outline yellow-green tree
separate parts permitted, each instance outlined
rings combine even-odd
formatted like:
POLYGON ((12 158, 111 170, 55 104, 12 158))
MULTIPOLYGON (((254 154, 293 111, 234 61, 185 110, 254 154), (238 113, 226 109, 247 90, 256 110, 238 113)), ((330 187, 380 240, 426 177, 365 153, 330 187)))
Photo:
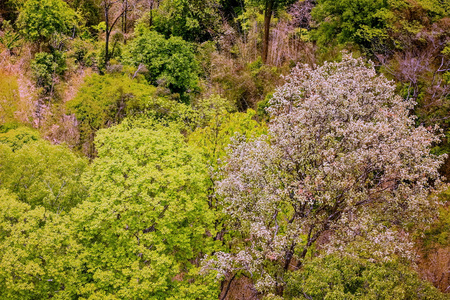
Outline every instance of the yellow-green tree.
POLYGON ((76 14, 63 0, 28 0, 24 5, 20 12, 18 22, 21 28, 23 34, 27 40, 44 42, 49 40, 52 34, 58 33, 67 34, 72 30, 76 24, 76 14))

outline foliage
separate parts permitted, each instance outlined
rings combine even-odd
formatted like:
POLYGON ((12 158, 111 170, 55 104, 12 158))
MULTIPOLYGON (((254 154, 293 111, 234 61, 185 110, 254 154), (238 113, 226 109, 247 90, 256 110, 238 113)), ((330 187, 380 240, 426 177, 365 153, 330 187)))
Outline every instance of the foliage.
POLYGON ((190 41, 202 42, 209 39, 217 34, 220 25, 219 0, 166 0, 161 3, 155 13, 153 24, 156 31, 164 35, 168 38, 171 36, 177 36, 181 37, 185 40, 190 41))
POLYGON ((395 261, 383 263, 372 263, 368 261, 355 258, 337 255, 331 255, 323 257, 317 258, 310 261, 306 262, 301 270, 290 272, 287 282, 284 299, 424 299, 435 300, 433 299, 448 299, 429 283, 425 281, 420 280, 417 273, 401 262, 395 261))
POLYGON ((0 133, 0 144, 3 144, 7 146, 14 152, 22 148, 24 145, 32 143, 40 139, 39 131, 23 126, 17 126, 19 127, 9 129, 5 132, 0 133))
POLYGON ((20 41, 20 34, 14 31, 9 21, 4 21, 2 25, 3 32, 3 36, 0 36, 0 44, 2 44, 5 49, 11 54, 13 53, 13 49, 17 47, 20 41))
POLYGON ((87 26, 97 25, 101 20, 102 13, 98 4, 100 2, 97 0, 70 0, 66 1, 69 6, 80 15, 80 16, 85 22, 87 26))
POLYGON ((59 51, 55 50, 52 54, 44 52, 40 52, 36 54, 34 59, 31 63, 32 75, 35 81, 37 86, 43 88, 45 94, 50 93, 53 89, 57 75, 62 75, 66 69, 65 54, 59 51))
POLYGON ((69 52, 68 50, 67 56, 72 58, 76 61, 75 62, 81 65, 85 65, 87 66, 92 65, 92 63, 88 63, 90 58, 89 55, 93 56, 92 55, 94 45, 92 45, 92 41, 86 40, 84 40, 80 38, 75 38, 77 39, 72 40, 69 47, 69 52))
POLYGON ((388 6, 388 1, 384 0, 319 0, 316 6, 312 11, 312 16, 319 25, 316 31, 314 32, 313 37, 320 45, 329 45, 335 40, 339 43, 353 42, 364 45, 369 46, 372 39, 386 37, 386 21, 384 15, 388 6))
POLYGON ((212 117, 206 127, 196 129, 189 137, 189 143, 197 146, 202 149, 202 152, 209 164, 215 170, 217 170, 218 164, 218 160, 226 157, 226 150, 231 142, 231 138, 237 135, 247 136, 249 138, 255 138, 267 133, 267 128, 265 123, 260 124, 253 119, 256 113, 250 109, 245 113, 227 113, 223 112, 218 113, 212 117))
POLYGON ((86 79, 74 99, 66 103, 67 112, 75 115, 79 123, 80 137, 80 143, 84 147, 83 152, 89 156, 93 156, 95 153, 93 146, 93 142, 96 131, 102 128, 106 128, 118 124, 126 116, 130 116, 141 113, 145 110, 145 104, 150 102, 150 98, 154 97, 156 92, 155 88, 137 79, 132 79, 126 75, 117 74, 103 75, 94 74, 86 79))
POLYGON ((45 223, 50 214, 41 207, 32 210, 29 205, 17 200, 17 197, 9 191, 0 188, 0 296, 3 299, 28 299, 45 298, 48 288, 52 286, 51 282, 47 281, 48 275, 45 271, 45 260, 52 259, 38 250, 40 244, 45 243, 45 238, 38 233, 45 223))
POLYGON ((388 259, 393 254, 411 257, 411 246, 406 237, 396 231, 412 222, 427 222, 436 208, 436 199, 429 196, 434 187, 439 187, 440 178, 438 169, 444 159, 429 153, 432 145, 439 140, 432 130, 414 126, 414 118, 408 115, 413 104, 394 94, 395 87, 382 76, 377 76, 372 66, 367 67, 363 61, 344 54, 342 62, 325 64, 313 69, 305 65, 295 68, 285 84, 274 94, 269 111, 272 118, 269 128, 269 136, 249 141, 244 138, 237 138, 222 169, 223 179, 216 184, 217 194, 223 198, 224 211, 233 219, 230 224, 241 236, 241 246, 234 249, 234 253, 216 253, 216 260, 207 261, 207 267, 218 269, 221 276, 231 271, 245 270, 255 277, 257 289, 266 293, 271 291, 281 295, 286 272, 289 268, 299 266, 316 241, 327 231, 329 243, 321 246, 328 251, 347 251, 376 260, 388 259))
POLYGON ((272 93, 277 85, 283 83, 283 78, 279 75, 284 74, 280 68, 263 65, 260 59, 248 63, 242 64, 239 61, 227 59, 223 56, 214 55, 214 59, 211 63, 213 67, 210 73, 212 83, 216 86, 217 92, 225 98, 229 99, 236 107, 239 111, 244 112, 249 108, 256 108, 258 102, 264 99, 268 93, 272 93))
POLYGON ((428 229, 424 231, 421 240, 422 245, 425 251, 428 252, 432 249, 438 247, 446 247, 450 246, 450 203, 449 201, 450 191, 448 188, 438 196, 446 205, 440 208, 439 213, 439 217, 428 229))
POLYGON ((151 84, 169 88, 172 93, 178 93, 184 103, 189 101, 189 94, 193 92, 197 89, 198 75, 198 64, 195 58, 191 44, 184 41, 179 37, 171 37, 167 40, 160 34, 154 31, 150 31, 142 25, 136 28, 136 37, 128 46, 127 62, 137 67, 141 64, 145 65, 148 72, 146 76, 151 84))
POLYGON ((76 20, 76 14, 63 0, 27 0, 25 3, 20 13, 18 21, 22 30, 23 35, 29 40, 34 41, 48 41, 53 33, 68 33, 75 26, 76 20))
POLYGON ((69 255, 77 259, 76 265, 81 267, 79 276, 66 283, 66 292, 74 296, 87 298, 152 299, 213 299, 217 297, 217 288, 213 281, 207 282, 196 276, 195 260, 199 258, 202 252, 207 251, 213 246, 206 234, 210 228, 213 216, 208 210, 206 199, 206 183, 207 173, 201 158, 192 147, 187 146, 176 125, 163 126, 149 120, 130 122, 126 120, 119 125, 99 132, 96 139, 98 157, 83 180, 89 189, 89 198, 78 207, 72 210, 67 222, 79 246, 69 255))
POLYGON ((48 210, 59 213, 68 211, 82 200, 85 194, 84 189, 80 182, 80 177, 87 165, 87 161, 77 156, 64 146, 57 146, 51 145, 46 141, 42 141, 29 142, 13 152, 11 148, 3 144, 0 144, 0 187, 9 190, 17 195, 18 199, 32 207, 41 206, 48 210))

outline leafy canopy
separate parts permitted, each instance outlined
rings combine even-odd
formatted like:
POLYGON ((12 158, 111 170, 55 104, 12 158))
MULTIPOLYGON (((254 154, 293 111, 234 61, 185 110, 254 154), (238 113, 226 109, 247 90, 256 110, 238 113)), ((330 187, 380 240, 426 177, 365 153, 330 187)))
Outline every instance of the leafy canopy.
POLYGON ((441 293, 428 282, 422 281, 416 273, 403 263, 398 261, 394 261, 381 263, 375 263, 360 259, 335 254, 314 259, 306 262, 302 270, 291 272, 288 277, 287 288, 284 295, 284 299, 397 299, 426 299, 430 300, 447 299, 444 294, 441 293))
POLYGON ((167 0, 162 2, 155 12, 153 23, 153 28, 158 32, 165 35, 168 39, 171 36, 178 36, 187 41, 191 41, 202 42, 211 38, 218 32, 220 25, 221 18, 219 12, 219 0, 167 0))
POLYGON ((76 23, 76 14, 63 0, 29 0, 25 2, 18 19, 23 34, 28 40, 35 41, 48 41, 52 34, 59 33, 67 34, 72 30, 76 23))
POLYGON ((150 103, 156 92, 155 87, 146 84, 145 80, 132 79, 127 75, 114 74, 101 76, 102 75, 95 74, 84 79, 84 82, 74 99, 66 103, 67 112, 75 115, 79 123, 80 137, 80 144, 84 153, 92 157, 95 153, 93 146, 94 137, 97 130, 119 124, 126 116, 130 116, 141 113, 145 110, 146 103, 150 103))
POLYGON ((386 35, 386 12, 388 8, 388 0, 319 0, 316 6, 312 11, 312 15, 319 25, 317 29, 313 34, 313 38, 317 40, 320 45, 329 45, 336 41, 341 44, 352 42, 364 45, 369 46, 368 42, 374 38, 379 38, 386 35))
POLYGON ((193 50, 192 45, 178 37, 173 36, 168 39, 156 32, 146 29, 142 23, 136 29, 136 38, 128 45, 128 53, 126 59, 127 62, 137 67, 142 63, 147 69, 146 77, 152 85, 166 87, 173 93, 178 93, 183 102, 189 102, 189 94, 195 91, 198 87, 198 65, 193 50))
MULTIPOLYGON (((85 191, 80 181, 81 175, 87 166, 86 159, 81 158, 74 154, 71 150, 64 146, 58 146, 52 145, 46 141, 40 140, 41 141, 28 142, 20 148, 16 148, 15 152, 8 146, 4 144, 0 144, 0 187, 9 190, 17 195, 18 199, 32 207, 41 206, 51 211, 59 213, 63 211, 67 212, 74 206, 82 201, 85 195, 85 191)), ((25 135, 25 139, 34 137, 25 135)))
POLYGON ((215 282, 203 283, 203 279, 195 277, 196 267, 192 262, 213 245, 206 235, 213 219, 206 202, 206 185, 207 173, 200 155, 184 142, 184 138, 177 125, 163 126, 149 120, 143 122, 126 120, 119 125, 99 132, 96 139, 98 156, 84 179, 89 191, 89 198, 79 206, 71 211, 70 219, 67 223, 80 247, 69 255, 80 258, 74 264, 82 265, 79 276, 75 281, 66 284, 67 292, 84 297, 114 297, 132 299, 174 299, 179 297, 185 299, 211 299, 218 297, 215 282))

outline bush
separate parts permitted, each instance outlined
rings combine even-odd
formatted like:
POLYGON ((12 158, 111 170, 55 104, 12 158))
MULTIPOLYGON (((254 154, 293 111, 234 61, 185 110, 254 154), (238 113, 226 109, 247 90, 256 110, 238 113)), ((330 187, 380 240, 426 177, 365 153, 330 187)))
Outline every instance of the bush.
POLYGON ((332 255, 321 258, 316 258, 308 262, 303 266, 302 270, 291 272, 288 277, 284 295, 284 299, 397 299, 424 299, 434 300, 448 299, 428 282, 420 280, 418 274, 402 263, 395 261, 384 263, 372 263, 368 261, 360 259, 348 257, 341 257, 337 255, 332 255))
POLYGON ((32 75, 38 87, 42 87, 45 95, 52 92, 53 88, 57 75, 61 75, 65 72, 67 68, 65 58, 65 54, 59 51, 55 50, 52 54, 44 52, 37 53, 34 59, 31 63, 32 75))
POLYGON ((119 124, 125 117, 129 117, 141 114, 151 112, 154 117, 159 118, 164 116, 170 119, 177 119, 182 117, 189 118, 190 113, 184 111, 188 108, 179 103, 160 97, 156 96, 157 90, 156 88, 147 84, 144 79, 140 80, 139 78, 131 79, 128 75, 115 73, 102 76, 97 74, 86 78, 84 83, 73 100, 66 103, 67 112, 75 115, 78 121, 80 134, 80 145, 84 153, 90 157, 96 156, 93 141, 97 130, 119 124))

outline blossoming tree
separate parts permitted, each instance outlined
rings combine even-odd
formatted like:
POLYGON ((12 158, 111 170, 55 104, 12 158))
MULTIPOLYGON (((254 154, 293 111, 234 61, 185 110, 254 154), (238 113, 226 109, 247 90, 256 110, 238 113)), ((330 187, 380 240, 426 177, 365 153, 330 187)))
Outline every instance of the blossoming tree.
POLYGON ((327 251, 352 251, 358 255, 377 260, 384 260, 393 254, 405 256, 411 255, 407 234, 400 229, 411 222, 426 221, 436 201, 430 194, 440 186, 440 177, 438 173, 443 157, 430 154, 430 147, 440 139, 434 129, 415 126, 414 117, 408 114, 414 103, 395 95, 393 83, 382 76, 377 76, 373 66, 345 54, 341 62, 326 63, 320 67, 297 66, 275 94, 268 110, 271 116, 268 135, 251 140, 238 136, 231 146, 229 156, 222 168, 222 180, 217 183, 217 190, 223 201, 224 209, 229 215, 240 242, 234 244, 232 253, 219 253, 205 263, 207 268, 218 270, 219 276, 231 272, 243 272, 256 279, 256 288, 263 292, 274 292, 281 295, 285 284, 284 276, 288 270, 298 269, 307 255, 319 240, 321 249, 327 251))

